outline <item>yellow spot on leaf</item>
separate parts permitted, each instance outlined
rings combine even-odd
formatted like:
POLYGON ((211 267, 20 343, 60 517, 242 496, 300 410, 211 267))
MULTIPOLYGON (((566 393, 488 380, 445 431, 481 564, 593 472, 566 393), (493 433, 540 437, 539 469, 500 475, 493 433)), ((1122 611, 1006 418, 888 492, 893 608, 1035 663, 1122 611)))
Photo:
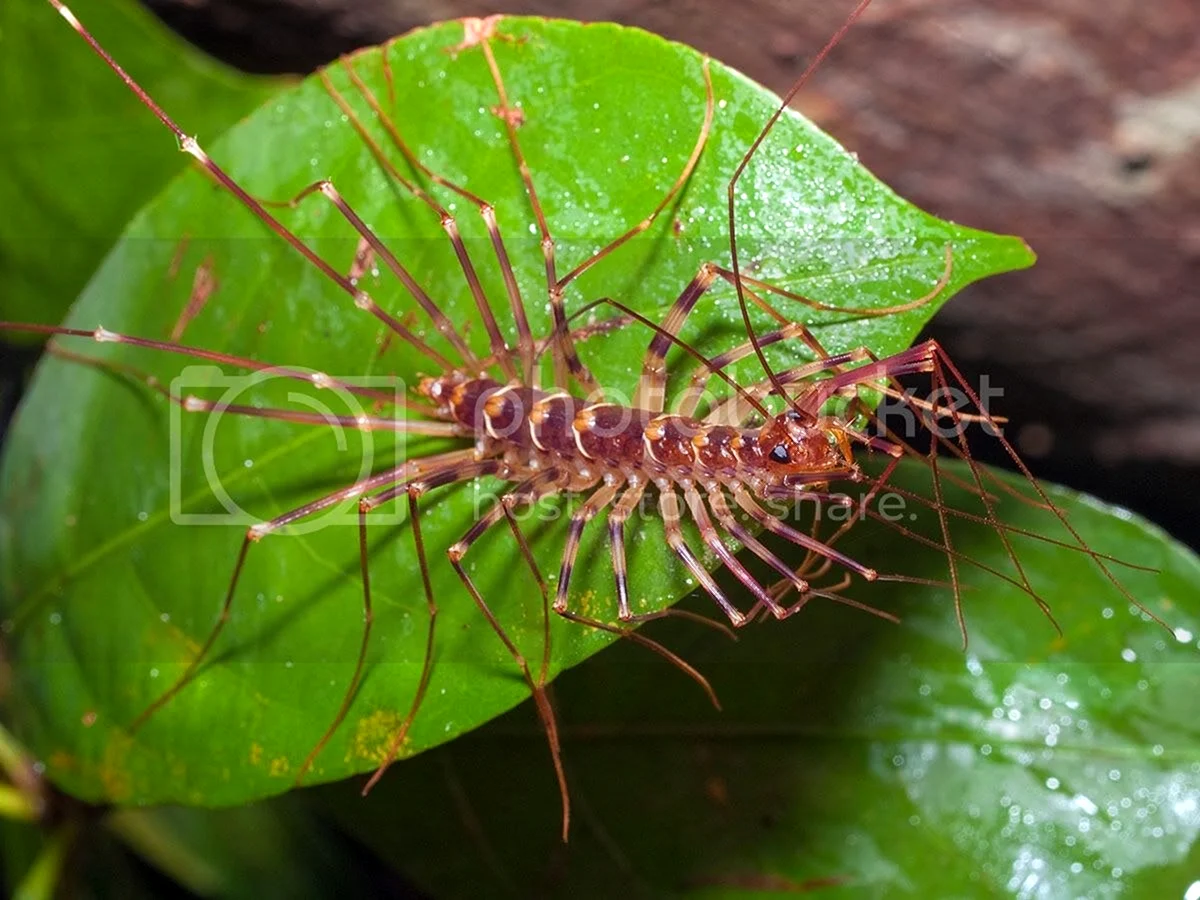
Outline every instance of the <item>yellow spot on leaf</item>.
MULTIPOLYGON (((403 717, 395 711, 387 710, 379 710, 359 720, 356 725, 345 760, 346 762, 367 761, 382 764, 385 756, 403 722, 403 717)), ((399 756, 405 755, 405 747, 401 745, 399 756)))

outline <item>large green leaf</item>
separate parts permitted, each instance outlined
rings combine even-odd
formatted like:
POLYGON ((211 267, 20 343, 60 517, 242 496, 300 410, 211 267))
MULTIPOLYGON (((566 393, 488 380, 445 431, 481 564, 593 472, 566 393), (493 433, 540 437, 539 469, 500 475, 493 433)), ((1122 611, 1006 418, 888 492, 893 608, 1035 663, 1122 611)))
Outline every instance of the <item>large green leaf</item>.
MULTIPOLYGON (((1200 847, 1200 701, 1196 689, 1200 651, 1199 560, 1152 526, 1082 495, 1055 488, 1053 496, 1092 545, 1158 571, 1117 570, 1128 588, 1163 612, 1176 630, 1169 634, 1128 603, 1086 556, 1015 538, 1033 581, 1052 601, 1064 635, 1058 636, 1025 595, 978 569, 969 572, 966 605, 971 644, 963 653, 947 589, 879 583, 854 594, 904 617, 898 626, 828 603, 814 603, 795 619, 743 631, 737 647, 715 635, 674 627, 656 632, 711 677, 726 707, 715 713, 691 684, 639 647, 618 646, 555 683, 577 813, 571 843, 562 847, 557 834, 557 802, 535 719, 525 709, 405 767, 366 800, 339 785, 323 796, 345 827, 437 897, 476 896, 482 883, 496 896, 759 896, 824 883, 820 897, 1182 897, 1196 878, 1200 847)), ((863 558, 884 558, 897 573, 943 579, 942 554, 860 528, 842 548, 863 558)), ((958 528, 958 546, 977 561, 1011 573, 1001 542, 986 528, 958 528)), ((1070 539, 1045 511, 1009 499, 1001 503, 1005 522, 1053 537, 1070 539)), ((899 482, 914 488, 929 483, 926 471, 912 467, 899 482)), ((951 488, 952 499, 966 508, 971 499, 951 488)), ((919 516, 936 532, 927 509, 919 516)))
MULTIPOLYGON (((272 537, 251 549, 223 643, 201 676, 134 735, 127 726, 181 671, 213 624, 246 524, 181 525, 181 516, 221 514, 225 500, 254 516, 277 515, 406 452, 427 453, 431 445, 243 417, 188 416, 115 372, 50 359, 43 367, 14 428, 3 469, 2 586, 16 679, 13 715, 20 733, 62 787, 91 800, 226 804, 283 791, 334 713, 350 677, 363 617, 354 515, 343 510, 297 535, 272 537), (180 472, 177 505, 171 499, 172 473, 180 472)), ((616 26, 511 19, 494 47, 511 96, 525 114, 520 136, 566 270, 646 215, 675 180, 697 137, 706 103, 701 57, 689 49, 616 26)), ((180 177, 135 219, 72 313, 72 323, 163 339, 186 307, 197 267, 210 267, 219 287, 183 333, 190 344, 345 376, 396 376, 408 382, 431 365, 401 342, 384 343, 381 328, 203 174, 180 177)), ((1023 242, 941 223, 897 198, 829 139, 790 114, 783 119, 740 184, 742 260, 756 276, 835 305, 883 307, 923 295, 942 274, 945 245, 954 248, 953 280, 938 303, 972 280, 1031 262, 1023 242)), ((464 37, 461 23, 415 32, 380 53, 365 53, 354 60, 424 163, 494 202, 537 335, 548 329, 543 263, 528 201, 494 105, 497 94, 478 48, 447 54, 464 37)), ((265 108, 208 149, 255 196, 285 200, 319 177, 331 176, 348 199, 481 351, 486 337, 436 215, 390 182, 319 82, 312 79, 265 108)), ((568 292, 569 310, 599 295, 616 296, 657 320, 704 261, 727 259, 723 198, 729 174, 777 100, 736 73, 714 63, 715 124, 700 165, 681 199, 649 230, 586 273, 568 292)), ((478 496, 466 488, 441 490, 426 503, 422 525, 441 611, 434 681, 404 751, 412 753, 450 739, 520 702, 528 689, 442 555, 477 515, 478 496)), ((346 722, 317 762, 313 780, 371 769, 411 699, 424 653, 426 613, 404 510, 384 509, 372 531, 372 580, 377 616, 367 675, 346 722)), ((539 597, 508 534, 487 534, 466 561, 481 590, 529 659, 541 658, 539 597)), ((165 384, 238 403, 285 404, 298 384, 275 379, 252 388, 162 354, 75 340, 70 347, 142 368, 165 384)), ((832 350, 865 345, 884 355, 905 347, 937 304, 879 319, 816 312, 794 301, 778 302, 787 316, 809 322, 832 350)), ((634 522, 629 578, 640 609, 658 608, 692 589, 652 518, 634 522)), ((583 355, 603 385, 630 394, 650 332, 631 327, 586 343, 583 355)), ((283 218, 340 271, 351 267, 357 235, 317 196, 283 218)), ((711 355, 745 338, 731 290, 717 287, 699 306, 682 335, 711 355)), ((586 535, 573 593, 577 610, 613 617, 611 568, 599 527, 586 535)), ((475 209, 440 188, 436 194, 454 211, 495 308, 503 308, 502 282, 475 209)), ((609 642, 607 636, 555 621, 553 670, 573 665, 609 642)), ((386 270, 361 284, 420 331, 432 331, 386 270)), ((527 524, 541 570, 552 577, 562 549, 563 522, 527 524)), ((319 390, 291 404, 355 415, 353 397, 319 390)), ((342 70, 332 76, 391 147, 342 70)), ((774 348, 776 366, 805 358, 799 343, 774 348)), ((762 376, 749 362, 735 372, 743 380, 762 376)), ((676 371, 691 367, 682 353, 671 354, 676 371)))
MULTIPOLYGON (((137 105, 122 84, 100 65, 85 44, 73 37, 45 0, 7 0, 0 9, 0 83, 4 84, 3 107, 5 138, 0 145, 0 210, 0 318, 58 322, 134 213, 186 164, 184 156, 161 152, 161 127, 137 105)), ((202 134, 220 133, 278 89, 280 81, 242 75, 213 62, 170 33, 131 0, 82 0, 72 5, 116 58, 157 97, 202 134)))

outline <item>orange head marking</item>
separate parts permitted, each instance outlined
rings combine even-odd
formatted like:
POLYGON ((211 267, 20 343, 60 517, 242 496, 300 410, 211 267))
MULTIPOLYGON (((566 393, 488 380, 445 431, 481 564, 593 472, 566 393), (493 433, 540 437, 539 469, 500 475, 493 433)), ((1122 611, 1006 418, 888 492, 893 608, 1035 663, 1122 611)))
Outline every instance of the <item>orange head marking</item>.
POLYGON ((838 477, 846 477, 846 472, 855 468, 848 439, 844 431, 833 419, 810 419, 792 409, 765 422, 759 431, 758 444, 768 479, 772 484, 788 487, 796 487, 838 477))

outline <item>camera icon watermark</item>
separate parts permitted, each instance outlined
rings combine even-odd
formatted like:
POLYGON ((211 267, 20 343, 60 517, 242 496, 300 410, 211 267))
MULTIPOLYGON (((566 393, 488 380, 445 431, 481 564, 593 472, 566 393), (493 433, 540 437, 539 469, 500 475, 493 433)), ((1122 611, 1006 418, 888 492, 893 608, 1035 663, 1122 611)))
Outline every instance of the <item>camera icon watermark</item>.
MULTIPOLYGON (((170 382, 171 393, 182 402, 172 403, 169 427, 169 509, 171 521, 179 525, 234 525, 248 528, 300 508, 309 510, 275 534, 304 535, 335 525, 358 525, 360 494, 345 490, 380 473, 399 468, 407 459, 403 432, 405 383, 393 376, 351 376, 335 378, 303 367, 269 368, 246 374, 232 375, 215 366, 189 366, 170 382), (284 508, 250 511, 244 498, 248 474, 257 462, 252 458, 236 459, 239 430, 255 432, 254 421, 260 429, 270 421, 300 430, 324 429, 319 455, 345 475, 335 483, 322 482, 310 495, 284 508)), ((371 510, 370 523, 398 524, 408 516, 402 504, 392 502, 371 510)), ((267 443, 263 456, 287 455, 285 448, 267 443)), ((295 453, 304 453, 318 442, 298 442, 295 453)), ((310 480, 291 487, 299 491, 315 477, 311 471, 299 478, 310 480)), ((272 480, 272 492, 294 493, 272 480)), ((376 484, 373 490, 385 490, 391 482, 376 484)))

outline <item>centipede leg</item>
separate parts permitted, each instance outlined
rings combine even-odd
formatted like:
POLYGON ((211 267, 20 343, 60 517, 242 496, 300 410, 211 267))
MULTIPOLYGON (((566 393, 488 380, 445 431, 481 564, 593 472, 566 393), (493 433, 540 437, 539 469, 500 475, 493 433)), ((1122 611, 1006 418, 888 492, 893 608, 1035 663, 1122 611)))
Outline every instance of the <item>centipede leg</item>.
POLYGON ((735 628, 744 625, 749 620, 729 600, 721 590, 709 572, 701 565, 684 539, 682 534, 680 509, 677 495, 670 486, 660 486, 659 501, 660 512, 662 516, 667 543, 697 581, 719 606, 735 628))
POLYGON ((683 659, 660 643, 628 627, 622 627, 580 615, 569 610, 556 611, 560 616, 572 622, 603 631, 625 638, 658 654, 695 681, 704 691, 718 712, 722 708, 715 691, 706 677, 683 659))
MULTIPOLYGON (((531 691, 539 717, 545 729, 562 801, 562 838, 567 841, 570 818, 569 790, 563 765, 556 717, 543 684, 534 675, 525 657, 490 608, 464 566, 462 561, 474 543, 490 528, 502 520, 509 519, 512 506, 535 499, 555 490, 555 484, 563 478, 563 474, 552 469, 524 481, 502 497, 471 528, 464 536, 447 550, 447 555, 456 573, 472 597, 478 608, 517 664, 531 691)), ((538 571, 522 534, 518 538, 522 553, 542 588, 545 602, 545 584, 538 571)))
POLYGON ((645 483, 640 481, 629 486, 620 497, 609 516, 608 525, 612 562, 616 584, 618 607, 618 618, 622 621, 630 621, 633 617, 630 605, 624 537, 626 523, 633 510, 639 503, 646 489, 645 483))
MULTIPOLYGON (((522 379, 524 384, 536 386, 534 343, 523 299, 492 205, 476 194, 428 168, 403 138, 395 122, 357 72, 351 59, 342 59, 342 66, 357 91, 364 99, 386 131, 392 143, 411 167, 433 182, 455 193, 476 207, 489 234, 509 299, 517 335, 517 352, 522 362, 522 379)), ((355 112, 327 79, 326 86, 375 157, 394 180, 427 205, 437 214, 452 244, 489 335, 494 359, 499 362, 508 377, 514 377, 511 364, 507 362, 508 351, 499 333, 453 216, 436 198, 401 174, 367 130, 355 112)), ((385 63, 389 47, 384 46, 385 63)))
POLYGON ((746 588, 759 604, 763 604, 777 617, 782 617, 784 611, 767 592, 765 588, 756 580, 722 541, 707 512, 703 500, 694 485, 690 483, 682 483, 685 501, 705 545, 746 588))
POLYGON ((250 547, 264 537, 285 527, 338 504, 357 497, 384 484, 393 483, 421 472, 441 472, 457 470, 472 451, 451 451, 451 452, 404 464, 328 494, 266 522, 257 524, 248 529, 240 547, 234 568, 215 624, 196 655, 190 661, 181 676, 134 720, 130 730, 137 731, 156 712, 171 700, 192 681, 218 640, 231 616, 236 590, 250 547))
MULTIPOLYGON (((802 594, 809 589, 808 582, 800 576, 766 547, 736 520, 729 507, 722 488, 715 484, 708 492, 709 504, 720 525, 745 547, 762 560, 796 588, 802 594)), ((785 611, 779 606, 777 598, 773 596, 764 605, 776 618, 782 618, 785 611)))
POLYGON ((587 523, 612 502, 621 487, 617 484, 603 486, 594 491, 572 515, 567 527, 567 537, 562 557, 553 608, 556 613, 562 614, 566 611, 570 581, 578 551, 583 530, 587 523))
POLYGON ((714 112, 714 94, 709 60, 706 56, 701 63, 706 95, 704 116, 700 130, 692 150, 682 170, 674 183, 650 214, 586 259, 558 281, 557 287, 560 292, 572 281, 605 257, 633 238, 649 229, 665 209, 680 192, 690 179, 710 136, 714 112))
POLYGON ((757 503, 744 486, 736 485, 731 488, 735 501, 744 510, 756 521, 770 532, 806 550, 811 550, 870 581, 875 580, 878 576, 876 570, 863 565, 822 542, 792 528, 767 512, 757 503))
POLYGON ((494 110, 503 122, 538 229, 545 268, 547 289, 553 324, 555 378, 558 385, 566 385, 569 377, 574 379, 589 396, 602 397, 600 385, 580 359, 569 332, 563 299, 563 291, 558 286, 554 241, 518 137, 519 112, 510 102, 503 78, 490 43, 491 33, 478 36, 472 43, 480 47, 492 77, 500 105, 494 110))
MULTIPOLYGON (((178 141, 180 150, 192 157, 217 184, 231 195, 270 230, 289 245, 332 283, 349 296, 357 307, 367 310, 396 334, 403 334, 403 326, 379 306, 368 293, 362 290, 349 278, 338 271, 267 210, 266 205, 252 196, 209 156, 195 137, 188 135, 142 87, 137 84, 59 0, 49 0, 57 11, 146 108, 150 110, 178 141)), ((443 315, 439 328, 453 342, 468 366, 475 360, 474 356, 443 315)), ((365 239, 379 241, 365 226, 359 232, 365 239)), ((441 312, 433 305, 427 312, 436 317, 441 312)))
MULTIPOLYGON (((478 373, 482 372, 480 362, 451 321, 408 270, 343 197, 331 180, 323 179, 307 186, 287 201, 272 201, 270 205, 295 207, 311 196, 319 196, 328 201, 385 264, 430 320, 436 329, 452 346, 468 370, 478 373)), ((445 370, 455 369, 456 365, 406 328, 401 322, 381 308, 369 295, 355 287, 354 299, 355 305, 367 311, 380 320, 394 333, 445 370)), ((501 339, 500 360, 507 360, 507 353, 501 339)))

